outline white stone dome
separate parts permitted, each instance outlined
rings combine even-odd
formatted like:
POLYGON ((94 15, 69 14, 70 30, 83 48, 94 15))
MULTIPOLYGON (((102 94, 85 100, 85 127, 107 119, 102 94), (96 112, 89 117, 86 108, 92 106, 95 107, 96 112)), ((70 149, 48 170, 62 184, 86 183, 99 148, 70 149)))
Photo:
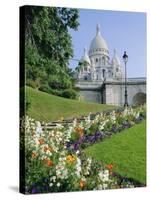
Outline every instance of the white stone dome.
POLYGON ((112 64, 117 66, 121 66, 121 63, 119 58, 116 52, 116 49, 114 49, 114 55, 112 59, 112 64))
POLYGON ((88 63, 90 66, 91 64, 91 62, 87 52, 86 48, 84 48, 84 54, 81 59, 80 62, 84 62, 84 61, 88 63))
POLYGON ((92 41, 90 47, 89 54, 90 56, 96 54, 104 54, 108 56, 109 56, 109 52, 108 47, 106 42, 100 33, 100 30, 98 24, 97 27, 96 35, 92 41))

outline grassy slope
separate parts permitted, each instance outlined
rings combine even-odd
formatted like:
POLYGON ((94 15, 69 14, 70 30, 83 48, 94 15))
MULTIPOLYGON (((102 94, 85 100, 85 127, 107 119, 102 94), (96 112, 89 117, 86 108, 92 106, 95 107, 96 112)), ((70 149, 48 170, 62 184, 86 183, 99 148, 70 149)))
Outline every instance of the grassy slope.
POLYGON ((86 153, 91 156, 98 160, 102 160, 105 164, 113 163, 115 167, 114 170, 120 174, 129 178, 133 178, 136 180, 140 181, 141 183, 145 183, 146 181, 146 123, 144 120, 143 122, 130 128, 130 129, 122 131, 122 132, 117 134, 117 135, 112 136, 112 138, 104 140, 102 143, 99 143, 87 148, 86 153))
POLYGON ((62 117, 67 118, 71 118, 79 116, 88 114, 91 112, 97 112, 103 110, 113 109, 114 107, 115 106, 111 106, 93 103, 84 102, 80 102, 75 100, 72 100, 52 95, 33 89, 29 87, 26 87, 26 95, 29 100, 31 103, 31 105, 27 114, 37 120, 42 120, 46 121, 57 120, 61 118, 62 117))

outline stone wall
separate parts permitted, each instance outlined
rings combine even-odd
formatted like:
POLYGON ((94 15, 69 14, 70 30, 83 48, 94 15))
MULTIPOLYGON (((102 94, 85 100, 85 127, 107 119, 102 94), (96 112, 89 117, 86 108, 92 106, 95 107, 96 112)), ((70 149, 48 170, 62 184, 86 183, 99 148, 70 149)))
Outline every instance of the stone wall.
POLYGON ((106 83, 105 89, 106 87, 105 91, 106 95, 106 104, 117 105, 123 105, 123 85, 109 85, 111 84, 107 85, 106 83))
POLYGON ((81 99, 85 100, 86 101, 97 103, 101 103, 102 102, 101 97, 102 99, 101 92, 100 91, 86 90, 81 90, 80 93, 81 99))
MULTIPOLYGON (((106 91, 105 89, 106 95, 106 104, 120 105, 124 105, 124 101, 125 97, 124 98, 125 91, 125 87, 123 83, 106 83, 106 87, 105 85, 106 91)), ((128 99, 128 103, 129 105, 133 105, 134 103, 133 99, 135 95, 139 94, 137 93, 142 93, 146 94, 146 83, 132 82, 134 83, 128 83, 127 85, 128 99)))
MULTIPOLYGON (((112 105, 118 105, 123 106, 124 104, 124 95, 125 87, 123 82, 119 82, 115 81, 107 82, 105 84, 105 88, 102 82, 92 82, 86 81, 88 82, 83 81, 85 82, 79 82, 75 85, 79 88, 80 88, 80 95, 82 100, 99 103, 104 103, 112 105)), ((129 105, 133 105, 133 104, 135 100, 135 95, 138 95, 136 94, 141 93, 146 94, 146 81, 140 82, 142 81, 130 81, 127 83, 128 99, 128 103, 129 105)))

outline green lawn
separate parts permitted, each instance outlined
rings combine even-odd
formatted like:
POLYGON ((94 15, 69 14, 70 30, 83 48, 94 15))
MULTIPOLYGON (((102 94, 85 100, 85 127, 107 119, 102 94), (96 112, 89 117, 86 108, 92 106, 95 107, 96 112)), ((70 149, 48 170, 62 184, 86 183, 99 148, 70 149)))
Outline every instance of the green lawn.
POLYGON ((46 121, 57 120, 61 118, 62 117, 67 118, 71 118, 83 115, 87 115, 91 112, 96 112, 104 110, 109 110, 115 108, 115 106, 111 106, 93 103, 84 102, 80 102, 76 100, 72 100, 52 95, 33 89, 29 87, 26 87, 26 95, 31 104, 29 109, 27 113, 30 117, 32 117, 37 120, 46 121))
POLYGON ((129 178, 132 178, 142 183, 146 183, 146 121, 144 120, 143 122, 123 131, 122 132, 112 136, 112 138, 106 139, 103 142, 95 144, 89 147, 85 150, 87 154, 93 157, 98 160, 100 160, 107 164, 111 163, 115 165, 114 171, 118 172, 121 175, 125 176, 129 178))

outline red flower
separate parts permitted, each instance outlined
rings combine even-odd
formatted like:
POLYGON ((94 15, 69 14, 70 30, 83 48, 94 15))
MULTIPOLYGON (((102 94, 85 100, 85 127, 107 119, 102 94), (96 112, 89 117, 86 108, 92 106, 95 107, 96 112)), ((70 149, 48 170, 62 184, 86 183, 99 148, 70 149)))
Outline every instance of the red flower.
POLYGON ((113 169, 113 165, 112 164, 108 164, 106 167, 107 169, 111 171, 113 169))

